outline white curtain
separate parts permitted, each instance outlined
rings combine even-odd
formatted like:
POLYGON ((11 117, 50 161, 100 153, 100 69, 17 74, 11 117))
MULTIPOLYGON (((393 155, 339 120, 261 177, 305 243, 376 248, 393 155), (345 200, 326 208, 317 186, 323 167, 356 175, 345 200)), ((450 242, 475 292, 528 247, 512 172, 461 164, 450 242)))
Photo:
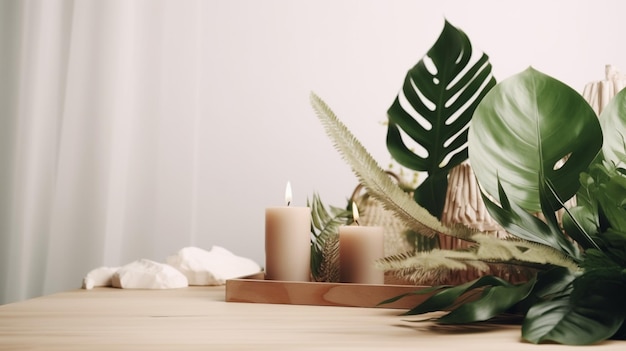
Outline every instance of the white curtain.
POLYGON ((196 1, 68 0, 0 1, 0 304, 79 286, 81 279, 90 269, 104 265, 117 265, 140 258, 162 259, 174 249, 194 244, 196 235, 199 139, 198 130, 202 108, 209 103, 201 98, 202 60, 206 59, 200 38, 205 26, 199 18, 205 3, 196 1))

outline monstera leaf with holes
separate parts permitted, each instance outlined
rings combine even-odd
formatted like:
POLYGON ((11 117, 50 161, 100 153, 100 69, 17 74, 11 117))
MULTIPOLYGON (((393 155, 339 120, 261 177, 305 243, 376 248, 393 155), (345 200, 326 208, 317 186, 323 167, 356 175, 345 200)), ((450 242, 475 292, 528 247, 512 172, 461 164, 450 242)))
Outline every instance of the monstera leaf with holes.
POLYGON ((532 68, 528 68, 523 72, 505 80, 489 92, 475 112, 469 132, 469 156, 474 172, 483 191, 497 198, 499 180, 510 201, 531 212, 541 212, 539 187, 549 182, 557 193, 547 199, 549 206, 560 208, 559 202, 555 196, 568 201, 580 188, 579 175, 587 169, 598 153, 603 144, 603 134, 596 114, 578 92, 561 82, 532 68))
POLYGON ((482 53, 478 59, 473 58, 473 48, 466 34, 446 21, 443 30, 435 44, 421 60, 407 73, 403 86, 388 112, 387 148, 394 159, 400 164, 413 170, 427 172, 428 176, 425 180, 414 192, 416 202, 427 209, 434 216, 441 218, 447 186, 447 176, 450 169, 467 159, 468 155, 466 144, 468 124, 476 107, 483 97, 496 82, 491 73, 491 67, 486 54, 482 53), (413 145, 422 151, 413 151, 413 145))

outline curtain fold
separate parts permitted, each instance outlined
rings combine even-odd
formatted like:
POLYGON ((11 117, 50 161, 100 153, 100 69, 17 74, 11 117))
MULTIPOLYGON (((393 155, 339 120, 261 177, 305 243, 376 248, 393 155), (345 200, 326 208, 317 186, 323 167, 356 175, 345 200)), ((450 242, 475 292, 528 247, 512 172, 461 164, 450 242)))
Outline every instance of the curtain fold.
POLYGON ((80 286, 81 279, 89 270, 103 265, 118 266, 140 258, 148 258, 160 261, 180 248, 192 244, 196 234, 197 182, 199 104, 201 45, 200 2, 138 1, 111 0, 105 1, 30 0, 2 2, 0 6, 0 90, 0 114, 0 161, 4 166, 0 173, 0 304, 80 286))
POLYGON ((60 129, 63 118, 63 100, 68 51, 67 46, 70 30, 69 26, 73 4, 68 1, 29 2, 21 4, 4 4, 13 8, 3 11, 4 17, 19 14, 11 19, 6 19, 11 26, 1 40, 10 49, 2 53, 3 59, 8 61, 8 65, 3 68, 12 72, 4 72, 3 76, 8 76, 3 85, 10 98, 3 102, 2 113, 7 129, 3 128, 2 163, 9 166, 4 168, 2 206, 3 219, 2 256, 4 261, 2 273, 3 286, 2 299, 10 301, 41 293, 44 289, 42 275, 46 269, 47 246, 49 238, 49 225, 52 219, 50 209, 54 199, 60 129))

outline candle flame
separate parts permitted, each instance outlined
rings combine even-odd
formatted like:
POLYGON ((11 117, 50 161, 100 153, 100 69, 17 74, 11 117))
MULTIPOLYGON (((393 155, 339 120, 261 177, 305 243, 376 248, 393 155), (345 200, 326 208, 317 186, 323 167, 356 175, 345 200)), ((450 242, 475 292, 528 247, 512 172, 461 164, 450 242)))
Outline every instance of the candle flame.
POLYGON ((359 214, 358 208, 355 202, 352 202, 352 206, 353 220, 357 225, 360 225, 359 222, 360 217, 359 214))
POLYGON ((285 201, 287 205, 288 206, 289 206, 292 200, 292 191, 290 182, 288 181, 286 186, 285 195, 285 201))

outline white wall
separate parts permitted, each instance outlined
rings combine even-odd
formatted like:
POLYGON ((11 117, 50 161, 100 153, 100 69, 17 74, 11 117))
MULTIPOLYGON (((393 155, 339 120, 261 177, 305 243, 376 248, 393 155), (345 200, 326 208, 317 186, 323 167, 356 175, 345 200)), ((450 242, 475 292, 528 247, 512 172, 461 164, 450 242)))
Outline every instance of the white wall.
POLYGON ((212 145, 226 144, 231 136, 238 139, 238 151, 226 153, 206 148, 206 181, 219 184, 206 190, 202 197, 206 213, 199 224, 198 244, 223 244, 244 255, 263 261, 263 207, 281 203, 285 181, 292 180, 296 204, 304 205, 306 197, 317 191, 327 203, 343 206, 357 180, 327 139, 308 103, 309 92, 314 91, 324 99, 384 167, 390 160, 385 145, 386 128, 381 124, 408 70, 427 52, 439 35, 445 18, 467 33, 475 47, 489 53, 495 77, 499 81, 532 66, 566 83, 581 92, 586 82, 604 79, 604 65, 610 63, 626 70, 626 47, 622 45, 622 19, 626 3, 618 1, 360 1, 351 1, 234 1, 212 2, 207 11, 212 30, 207 32, 206 42, 212 53, 207 63, 215 76, 205 95, 212 105, 206 120, 234 134, 209 131, 212 145), (250 187, 238 196, 233 196, 230 189, 239 187, 245 183, 250 187), (226 174, 208 174, 218 164, 226 174))

